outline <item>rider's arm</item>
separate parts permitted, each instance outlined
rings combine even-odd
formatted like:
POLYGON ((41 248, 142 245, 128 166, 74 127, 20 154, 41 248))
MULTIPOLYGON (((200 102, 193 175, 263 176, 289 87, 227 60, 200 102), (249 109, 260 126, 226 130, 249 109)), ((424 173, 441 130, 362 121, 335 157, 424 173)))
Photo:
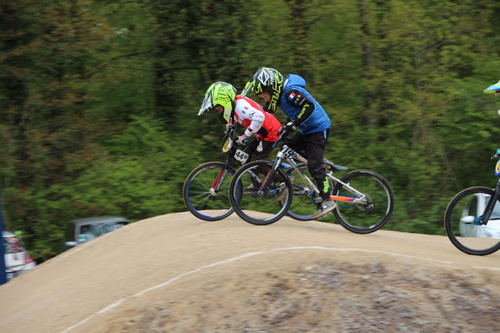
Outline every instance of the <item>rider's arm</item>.
POLYGON ((287 91, 285 96, 287 101, 292 105, 301 109, 301 111, 295 119, 291 119, 294 125, 298 126, 304 122, 313 112, 315 108, 313 103, 306 97, 300 92, 294 89, 290 89, 292 90, 287 91))
POLYGON ((245 132, 245 136, 249 137, 253 134, 259 131, 265 119, 265 117, 262 111, 255 109, 251 111, 250 116, 251 123, 250 124, 247 128, 245 132))

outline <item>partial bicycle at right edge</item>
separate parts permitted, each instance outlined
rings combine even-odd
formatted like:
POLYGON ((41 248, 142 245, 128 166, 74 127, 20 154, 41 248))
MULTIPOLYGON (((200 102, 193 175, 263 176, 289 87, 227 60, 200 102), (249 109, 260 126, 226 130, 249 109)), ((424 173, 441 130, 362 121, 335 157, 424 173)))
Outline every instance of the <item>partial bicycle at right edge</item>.
MULTIPOLYGON (((318 208, 321 202, 319 191, 307 169, 307 159, 284 143, 274 161, 256 161, 246 164, 233 175, 229 189, 229 197, 232 207, 239 217, 249 223, 257 225, 266 225, 279 221, 283 216, 287 215, 297 220, 304 221, 312 220, 312 215, 318 208)), ((391 187, 386 179, 375 171, 363 169, 351 171, 340 178, 335 177, 334 173, 348 170, 347 166, 339 166, 324 158, 324 163, 327 173, 327 179, 331 193, 331 198, 337 202, 337 206, 332 212, 337 222, 349 231, 360 234, 366 234, 374 232, 382 228, 390 219, 394 209, 394 196, 391 187)), ((285 139, 288 133, 284 132, 280 140, 285 139)))
MULTIPOLYGON (((458 193, 449 203, 444 215, 444 226, 449 239, 455 247, 466 254, 475 255, 488 255, 493 253, 500 249, 500 178, 494 189, 488 187, 478 186, 467 188, 458 193)), ((494 172, 497 177, 500 177, 500 149, 497 149, 495 154, 490 159, 497 159, 497 161, 494 172)))

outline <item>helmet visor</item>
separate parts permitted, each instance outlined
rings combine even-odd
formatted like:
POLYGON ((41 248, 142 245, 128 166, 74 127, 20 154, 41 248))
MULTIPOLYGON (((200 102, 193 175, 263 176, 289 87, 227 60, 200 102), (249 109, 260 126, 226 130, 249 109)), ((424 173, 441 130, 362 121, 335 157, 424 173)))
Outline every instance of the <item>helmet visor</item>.
POLYGON ((210 111, 214 109, 214 107, 212 104, 212 102, 209 94, 208 93, 205 97, 201 107, 199 111, 198 116, 202 115, 205 111, 210 111))
POLYGON ((500 80, 499 82, 495 84, 490 86, 484 90, 484 93, 496 93, 494 94, 498 95, 500 91, 500 80))
POLYGON ((245 87, 241 93, 240 96, 243 97, 247 96, 253 92, 256 82, 252 79, 246 83, 245 87))

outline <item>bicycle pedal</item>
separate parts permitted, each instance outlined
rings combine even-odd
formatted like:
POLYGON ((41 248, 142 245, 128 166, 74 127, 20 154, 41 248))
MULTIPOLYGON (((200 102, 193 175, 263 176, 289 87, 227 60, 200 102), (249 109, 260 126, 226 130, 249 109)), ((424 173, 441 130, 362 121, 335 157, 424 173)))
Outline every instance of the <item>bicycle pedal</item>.
POLYGON ((256 192, 249 193, 249 196, 253 198, 255 198, 259 197, 261 193, 260 191, 256 191, 256 192))

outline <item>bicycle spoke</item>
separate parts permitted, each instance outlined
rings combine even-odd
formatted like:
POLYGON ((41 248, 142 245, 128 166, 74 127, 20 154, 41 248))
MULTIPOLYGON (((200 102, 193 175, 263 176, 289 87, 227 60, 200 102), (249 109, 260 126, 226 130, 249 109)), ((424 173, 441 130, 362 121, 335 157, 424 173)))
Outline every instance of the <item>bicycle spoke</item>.
POLYGON ((284 216, 288 209, 292 200, 291 192, 291 185, 283 170, 278 170, 278 174, 270 180, 267 188, 260 189, 266 180, 266 176, 272 164, 264 161, 255 161, 244 166, 235 174, 231 183, 229 194, 233 208, 240 218, 251 224, 262 225, 270 224, 276 222, 284 216), (238 190, 234 185, 240 182, 242 190, 238 190), (279 184, 285 181, 285 186, 280 188, 279 184))
POLYGON ((229 185, 235 173, 234 168, 229 168, 223 178, 220 178, 226 164, 219 162, 210 162, 201 165, 191 172, 185 182, 183 190, 183 196, 185 204, 189 211, 198 218, 209 221, 218 221, 228 216, 233 212, 228 195, 229 185), (213 187, 219 176, 219 189, 215 190, 213 187))
POLYGON ((340 180, 344 183, 348 184, 357 191, 363 194, 362 196, 339 183, 333 191, 333 195, 356 201, 337 201, 338 207, 334 211, 334 215, 338 222, 348 230, 355 233, 365 234, 374 232, 383 227, 391 217, 394 206, 394 199, 391 187, 385 179, 377 173, 369 170, 357 170, 349 173, 340 180))

